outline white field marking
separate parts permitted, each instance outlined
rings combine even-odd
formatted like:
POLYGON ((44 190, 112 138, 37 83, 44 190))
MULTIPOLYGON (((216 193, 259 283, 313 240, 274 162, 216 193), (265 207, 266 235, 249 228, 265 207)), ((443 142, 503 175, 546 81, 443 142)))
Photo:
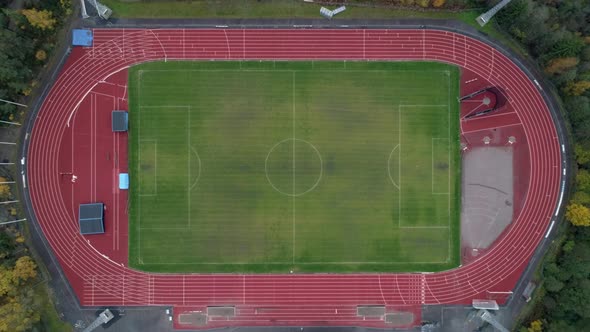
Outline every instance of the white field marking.
MULTIPOLYGON (((448 139, 450 145, 451 143, 451 117, 450 112, 451 114, 451 89, 450 72, 447 72, 447 87, 448 95, 447 102, 448 124, 448 139)), ((451 206, 451 196, 449 193, 448 198, 448 212, 447 225, 449 229, 448 240, 448 253, 446 261, 450 261, 452 255, 451 250, 451 242, 452 232, 450 231, 451 225, 451 212, 450 214, 451 206)), ((450 193, 451 187, 451 169, 450 165, 451 161, 451 151, 452 147, 449 145, 448 156, 449 163, 448 172, 448 187, 450 193)), ((453 166, 458 167, 458 164, 453 166)))
POLYGON ((314 190, 321 181, 323 177, 323 159, 319 150, 314 145, 307 141, 302 139, 297 139, 287 138, 276 143, 269 151, 265 159, 265 173, 267 180, 273 189, 282 194, 286 196, 292 197, 296 197, 304 195, 314 190), (310 188, 303 192, 293 194, 281 190, 274 185, 270 178, 268 174, 268 161, 270 156, 275 149, 280 145, 291 140, 296 141, 302 142, 307 144, 315 151, 317 156, 320 161, 320 174, 314 184, 310 188))
POLYGON ((188 228, 186 227, 142 227, 141 230, 185 230, 188 228))
POLYGON ((154 30, 150 29, 147 31, 151 32, 160 45, 161 48, 164 54, 164 61, 167 62, 167 57, 166 50, 163 46, 163 45, 158 37, 153 31, 154 30))
MULTIPOLYGON (((297 262, 298 265, 315 265, 319 264, 342 265, 348 265, 352 264, 359 265, 377 264, 382 265, 414 264, 440 264, 448 262, 446 259, 441 261, 342 261, 338 262, 332 261, 327 262, 323 261, 313 262, 297 262)), ((288 265, 292 264, 291 261, 281 262, 249 262, 231 261, 229 262, 168 262, 164 263, 160 262, 147 262, 142 264, 157 265, 261 265, 265 264, 278 265, 288 265)), ((194 256, 177 256, 177 258, 192 257, 194 256)))
POLYGON ((190 230, 191 222, 191 194, 190 196, 191 188, 191 165, 190 161, 191 157, 191 142, 190 138, 191 124, 190 117, 191 109, 190 104, 187 108, 187 119, 188 123, 187 128, 187 157, 188 161, 187 172, 187 199, 188 221, 188 227, 190 230))
POLYGON ((493 71, 494 67, 494 56, 495 50, 496 49, 492 48, 491 53, 491 67, 488 75, 487 80, 490 81, 493 71))
POLYGON ((155 106, 147 105, 142 105, 141 108, 188 108, 191 106, 181 105, 159 105, 155 106))
MULTIPOLYGON (((142 87, 141 89, 142 80, 144 72, 151 72, 144 70, 138 70, 137 74, 138 76, 137 92, 138 100, 138 104, 136 107, 138 120, 137 137, 139 147, 141 143, 141 116, 140 116, 142 108, 165 108, 190 107, 185 105, 172 105, 150 106, 146 106, 142 105, 141 100, 141 95, 142 87)), ((141 255, 141 197, 145 195, 140 194, 138 189, 138 203, 137 226, 138 248, 138 264, 144 264, 144 261, 141 255)), ((157 196, 157 139, 156 142, 155 146, 154 163, 154 184, 155 192, 152 196, 157 196)), ((140 153, 141 149, 139 149, 138 154, 138 174, 140 174, 140 153)))
POLYGON ((366 59, 366 31, 367 30, 363 29, 363 59, 366 59))
MULTIPOLYGON (((143 72, 225 72, 230 71, 234 73, 235 69, 192 69, 188 70, 172 69, 151 69, 147 70, 140 70, 143 72)), ((419 73, 425 73, 421 70, 376 70, 367 69, 369 70, 357 69, 347 69, 346 72, 367 72, 390 73, 402 72, 419 73)), ((300 70, 286 69, 254 69, 242 69, 239 71, 250 72, 296 72, 300 70)), ((343 69, 317 69, 312 68, 316 72, 330 72, 334 73, 336 72, 340 73, 343 72, 343 69)), ((438 71, 429 71, 429 73, 444 73, 449 72, 446 70, 442 70, 438 71)), ((313 67, 314 61, 311 61, 313 67)), ((276 64, 275 60, 272 62, 276 64)), ((237 62, 239 60, 233 60, 237 62)))
MULTIPOLYGON (((140 143, 140 139, 141 117, 140 118, 141 110, 141 89, 142 77, 143 71, 138 69, 137 76, 137 80, 138 82, 137 87, 138 105, 134 108, 136 108, 138 121, 137 131, 138 135, 137 140, 137 146, 139 147, 140 143)), ((138 194, 137 201, 138 206, 137 213, 137 226, 138 250, 138 264, 143 264, 143 261, 141 257, 141 226, 140 222, 141 218, 141 199, 138 194)), ((138 162, 137 168, 137 174, 140 174, 140 162, 138 162)), ((140 153, 141 149, 138 149, 138 161, 140 160, 140 153)), ((131 101, 128 105, 131 106, 131 101)), ((139 189, 138 192, 139 195, 139 189)))
MULTIPOLYGON (((395 187, 399 190, 401 190, 400 189, 399 185, 395 182, 391 174, 390 166, 391 164, 391 159, 395 152, 399 148, 399 144, 397 144, 392 150, 390 153, 387 163, 388 173, 390 180, 395 187)), ((399 154, 399 150, 398 153, 398 164, 399 162, 399 158, 401 157, 399 154)))
POLYGON ((228 54, 228 58, 231 59, 232 57, 231 58, 231 53, 229 41, 227 34, 227 31, 224 29, 223 31, 225 36, 227 48, 228 54))
POLYGON ((295 209, 295 106, 295 96, 296 92, 295 87, 295 72, 292 72, 292 136, 293 140, 292 153, 292 176, 293 180, 292 187, 292 233, 292 264, 295 264, 295 258, 296 254, 295 249, 296 234, 295 209))
POLYGON ((411 104, 406 104, 404 105, 400 105, 400 107, 448 107, 448 105, 446 104, 411 104))
MULTIPOLYGON (((381 264, 385 265, 408 264, 439 264, 448 262, 448 259, 441 261, 424 261, 418 262, 414 261, 410 262, 394 261, 385 262, 375 261, 367 261, 357 262, 353 261, 339 262, 298 262, 297 264, 307 265, 320 264, 329 264, 333 265, 350 264, 381 264)), ((266 262, 262 263, 254 262, 227 262, 175 263, 144 263, 140 257, 140 264, 165 265, 221 265, 225 264, 230 265, 235 264, 244 265, 267 264, 290 264, 294 262, 266 262)), ((400 128, 398 131, 401 143, 401 107, 441 107, 445 106, 449 107, 451 105, 432 105, 398 105, 399 126, 400 128)), ((294 73, 297 71, 291 70, 276 70, 246 69, 241 71, 254 72, 290 72, 294 73)), ((399 227, 406 228, 425 229, 429 228, 436 229, 447 229, 450 227, 441 226, 425 227, 418 226, 414 227, 399 227)), ((178 72, 180 71, 187 72, 187 70, 140 70, 139 72, 178 72)), ((220 70, 188 70, 190 72, 222 72, 231 70, 218 69, 220 70)), ((167 107, 191 107, 180 105, 163 105, 161 106, 140 106, 145 108, 154 107, 162 108, 167 107)), ((347 71, 370 72, 386 72, 390 73, 392 71, 380 70, 349 70, 347 71)), ((323 162, 318 149, 309 142, 304 141, 312 146, 320 158, 321 165, 321 170, 323 170, 323 162)), ((398 158, 399 165, 398 170, 401 188, 401 158, 398 158)), ((177 229, 175 228, 139 228, 143 230, 155 229, 168 230, 177 229)), ((309 190, 304 193, 298 194, 297 196, 303 195, 315 188, 321 179, 321 175, 315 185, 309 190)), ((397 70, 394 72, 424 72, 417 70, 397 70)), ((319 72, 340 72, 343 70, 315 70, 319 72)), ((401 156, 401 144, 398 145, 399 152, 401 156)), ((293 99, 293 108, 295 108, 295 102, 293 99)), ((401 208, 401 194, 399 203, 401 208)), ((443 73, 449 71, 437 71, 443 73)), ((450 93, 450 84, 449 86, 449 95, 450 93)), ((295 85, 292 90, 295 91, 295 85)), ((138 101, 140 99, 138 93, 138 101)), ((449 245, 450 243, 450 235, 449 237, 449 245)), ((177 228, 180 229, 187 229, 185 228, 177 228)))
POLYGON ((95 184, 94 169, 95 165, 94 158, 94 150, 95 146, 94 141, 95 119, 96 99, 96 95, 92 93, 90 96, 91 103, 90 108, 90 158, 91 162, 90 169, 90 196, 93 201, 96 201, 93 188, 95 184))
MULTIPOLYGON (((178 229, 185 230, 190 227, 190 190, 192 186, 189 187, 190 181, 190 157, 193 152, 196 154, 199 162, 199 174, 193 186, 197 183, 200 176, 200 158, 195 150, 190 145, 190 113, 191 107, 186 105, 163 105, 161 106, 141 106, 138 108, 185 108, 187 111, 188 135, 187 133, 188 153, 188 175, 189 177, 187 182, 188 208, 188 226, 184 227, 168 228, 165 229, 178 229)), ((141 139, 138 137, 139 140, 139 145, 143 142, 154 142, 155 149, 154 152, 154 193, 150 194, 138 194, 139 197, 152 197, 157 196, 157 149, 158 139, 141 139)), ((139 225, 139 230, 155 230, 161 228, 155 227, 142 227, 139 225)), ((141 147, 138 152, 138 173, 140 170, 141 160, 140 155, 141 147)), ((140 136, 139 132, 138 128, 138 136, 140 136)), ((139 221, 139 214, 138 219, 139 221)))
POLYGON ((190 191, 191 190, 196 186, 199 181, 201 174, 201 169, 202 163, 199 155, 197 151, 194 147, 191 146, 190 149, 191 149, 193 154, 197 157, 198 165, 198 172, 197 177, 190 187, 190 191))
MULTIPOLYGON (((401 219, 401 197, 402 193, 400 189, 400 194, 398 197, 399 201, 398 216, 399 214, 398 223, 400 229, 449 229, 448 240, 448 251, 447 256, 444 260, 435 263, 448 263, 451 256, 451 238, 450 223, 451 225, 450 217, 451 195, 448 193, 448 215, 447 226, 402 226, 401 219)), ((450 74, 447 70, 442 73, 447 74, 448 86, 448 99, 447 104, 427 104, 405 105, 399 105, 399 114, 400 136, 399 140, 400 144, 400 160, 401 158, 401 116, 403 107, 447 107, 449 121, 448 124, 449 145, 450 143, 450 101, 451 103, 450 94, 450 74)), ((449 189, 450 187, 450 164, 448 169, 449 173, 449 189)), ((401 187, 401 162, 400 164, 400 185, 401 187)), ((450 162, 450 147, 449 149, 449 164, 450 162)), ((422 264, 428 264, 430 263, 422 262, 422 264)), ((420 264, 417 261, 416 264, 420 264)))
MULTIPOLYGON (((431 180, 432 188, 432 194, 435 195, 449 195, 450 193, 450 182, 449 180, 447 191, 445 192, 435 192, 434 187, 434 141, 437 140, 447 140, 447 138, 440 138, 433 137, 431 140, 432 150, 431 148, 432 156, 431 168, 432 170, 432 182, 431 180)), ((447 164, 448 162, 448 168, 450 168, 451 167, 450 162, 450 151, 449 152, 448 158, 447 164)), ((450 145, 450 141, 447 144, 450 145)), ((450 175, 450 170, 449 172, 449 177, 450 175)), ((450 146, 449 147, 449 151, 450 147, 450 146)))
POLYGON ((380 279, 381 274, 376 275, 378 276, 378 281, 380 293, 382 299, 384 304, 385 304, 386 306, 387 302, 384 295, 382 286, 381 281, 381 277, 380 279))
POLYGON ((402 204, 402 200, 401 179, 402 181, 401 172, 401 155, 402 157, 401 148, 401 132, 402 112, 402 108, 400 104, 398 104, 398 156, 399 154, 398 163, 398 178, 399 184, 398 207, 398 228, 402 228, 401 220, 402 204))

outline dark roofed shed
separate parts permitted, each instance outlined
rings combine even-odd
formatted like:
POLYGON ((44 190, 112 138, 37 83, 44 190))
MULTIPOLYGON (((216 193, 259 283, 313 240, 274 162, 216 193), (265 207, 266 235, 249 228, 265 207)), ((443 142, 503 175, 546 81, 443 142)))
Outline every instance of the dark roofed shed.
POLYGON ((125 111, 116 110, 112 111, 112 131, 115 132, 126 132, 128 129, 128 113, 125 111))
POLYGON ((79 219, 80 233, 83 235, 100 234, 104 233, 104 203, 91 203, 89 204, 80 204, 79 209, 79 219))

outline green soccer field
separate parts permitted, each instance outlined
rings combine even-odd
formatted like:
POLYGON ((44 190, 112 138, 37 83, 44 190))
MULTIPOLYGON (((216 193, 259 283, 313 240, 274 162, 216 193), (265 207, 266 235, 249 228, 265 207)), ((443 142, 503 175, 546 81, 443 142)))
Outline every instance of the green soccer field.
POLYGON ((208 62, 160 62, 137 65, 129 69, 130 118, 129 145, 130 198, 129 219, 129 266, 140 270, 162 272, 278 272, 439 271, 459 266, 460 167, 459 142, 459 69, 450 65, 422 62, 208 62))

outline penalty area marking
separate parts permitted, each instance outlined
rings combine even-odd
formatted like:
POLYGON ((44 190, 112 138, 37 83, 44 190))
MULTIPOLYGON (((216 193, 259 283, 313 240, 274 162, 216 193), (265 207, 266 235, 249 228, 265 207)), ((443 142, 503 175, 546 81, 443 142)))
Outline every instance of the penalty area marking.
MULTIPOLYGON (((388 175, 392 184, 399 190, 400 190, 400 186, 396 183, 392 176, 391 171, 391 159, 396 151, 397 151, 399 147, 399 144, 397 144, 392 150, 388 158, 387 165, 388 171, 388 175)), ((400 155, 398 150, 398 162, 399 162, 400 155)))
MULTIPOLYGON (((401 213, 402 208, 401 199, 402 194, 401 189, 399 194, 398 217, 398 225, 399 229, 449 229, 448 239, 449 243, 449 249, 447 257, 444 261, 438 263, 447 263, 451 256, 451 248, 450 244, 452 235, 450 231, 450 207, 451 209, 450 200, 450 164, 449 167, 449 193, 445 193, 449 196, 448 207, 447 226, 402 226, 401 213)), ((448 104, 414 104, 398 105, 399 109, 399 115, 398 119, 399 127, 399 139, 398 150, 401 150, 399 146, 401 143, 401 127, 402 109, 405 107, 409 108, 412 107, 443 107, 448 110, 449 122, 450 120, 450 104, 451 100, 449 99, 448 104)), ((400 176, 399 180, 401 183, 401 160, 400 162, 399 172, 400 176)), ((450 141, 450 122, 448 123, 449 137, 449 143, 450 141)), ((449 80, 449 84, 448 88, 449 92, 449 97, 450 98, 450 77, 449 80)), ((449 147, 449 164, 450 162, 450 149, 449 147)), ((400 160, 401 158, 401 151, 399 151, 400 155, 400 160)), ((433 157, 432 155, 431 160, 432 162, 433 157)))

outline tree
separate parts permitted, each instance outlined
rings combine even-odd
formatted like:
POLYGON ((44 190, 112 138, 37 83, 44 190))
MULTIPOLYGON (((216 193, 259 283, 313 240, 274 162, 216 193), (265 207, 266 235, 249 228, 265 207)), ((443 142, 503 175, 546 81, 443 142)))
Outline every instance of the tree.
MULTIPOLYGON (((590 247, 585 241, 579 241, 574 244, 573 249, 568 253, 563 254, 558 260, 559 262, 558 267, 560 271, 556 276, 557 280, 563 281, 568 284, 575 284, 580 281, 578 280, 587 279, 590 274, 590 247)), ((590 230, 584 227, 583 227, 584 230, 590 230)))
POLYGON ((13 278, 16 283, 21 283, 19 282, 25 281, 29 279, 35 278, 37 274, 36 269, 36 265, 33 261, 30 256, 23 256, 18 259, 13 270, 13 278))
MULTIPOLYGON (((8 184, 0 184, 0 199, 6 199, 10 197, 11 196, 11 192, 10 187, 8 184)), ((0 182, 7 182, 7 179, 3 177, 0 176, 0 182)))
POLYGON ((531 322, 529 327, 528 330, 527 328, 528 332, 542 332, 542 323, 540 320, 536 320, 531 322))
POLYGON ((431 0, 416 0, 416 3, 421 7, 425 8, 429 6, 431 0))
POLYGON ((558 292, 563 289, 564 285, 564 283, 558 280, 554 277, 552 276, 548 276, 550 277, 545 278, 545 288, 550 292, 558 292))
POLYGON ((34 9, 28 9, 22 10, 22 14, 24 15, 31 26, 44 30, 52 30, 55 26, 57 22, 53 15, 51 11, 45 10, 38 10, 34 9))
POLYGON ((582 279, 573 284, 571 284, 565 289, 560 293, 558 302, 562 308, 566 310, 574 313, 582 317, 586 318, 590 317, 590 279, 582 279))
POLYGON ((572 96, 579 96, 583 94, 586 90, 590 89, 590 81, 582 80, 574 82, 569 82, 564 90, 565 93, 572 96))
POLYGON ((580 144, 575 144, 574 149, 577 164, 582 165, 584 165, 590 163, 590 149, 586 149, 580 144))
POLYGON ((565 38, 558 41, 553 45, 551 49, 549 54, 547 54, 548 59, 559 57, 577 57, 581 52, 584 47, 584 43, 580 38, 576 37, 568 37, 570 38, 565 38))
POLYGON ((575 57, 563 57, 559 58, 551 59, 545 68, 545 71, 550 74, 562 73, 563 72, 574 67, 579 63, 579 59, 575 57))
POLYGON ((548 328, 547 331, 550 332, 578 332, 580 331, 576 329, 567 322, 563 320, 557 320, 555 321, 550 323, 548 328))
POLYGON ((583 205, 590 205, 590 194, 587 193, 582 191, 578 191, 576 192, 575 192, 571 200, 573 202, 583 205))
POLYGON ((40 304, 36 302, 35 295, 28 281, 36 276, 36 265, 29 256, 23 256, 17 260, 16 264, 12 269, 5 266, 0 266, 0 318, 0 332, 26 331, 30 330, 35 323, 39 321, 40 317, 38 313, 40 304))
POLYGON ((568 253, 572 251, 573 250, 575 245, 575 241, 573 240, 567 240, 562 247, 562 250, 565 252, 563 253, 568 253))
POLYGON ((2 231, 0 231, 0 260, 2 260, 2 263, 6 263, 10 262, 6 259, 10 256, 11 256, 15 248, 15 245, 13 240, 9 235, 2 231))
POLYGON ((566 217, 573 225, 578 226, 590 226, 590 209, 582 205, 575 203, 571 203, 567 206, 566 213, 566 217))
POLYGON ((582 191, 589 192, 590 192, 590 173, 588 170, 584 169, 580 169, 577 174, 576 177, 576 183, 577 189, 582 191))
POLYGON ((47 53, 43 50, 38 50, 35 54, 35 58, 40 61, 42 61, 46 60, 47 56, 47 53))
POLYGON ((27 86, 27 82, 32 78, 32 72, 29 65, 29 60, 33 53, 33 41, 23 37, 14 32, 9 29, 0 28, 0 94, 5 96, 0 98, 9 97, 13 97, 27 86))
POLYGON ((41 319, 38 310, 39 304, 35 300, 34 292, 29 288, 20 290, 16 296, 8 298, 0 307, 0 317, 3 317, 0 321, 0 332, 15 332, 28 331, 41 319))
POLYGON ((441 7, 445 4, 446 0, 435 0, 432 2, 432 6, 436 8, 440 8, 441 7))
POLYGON ((6 267, 2 266, 0 266, 0 298, 1 298, 8 294, 13 292, 15 287, 14 287, 12 270, 6 267))
POLYGON ((530 10, 529 2, 524 0, 517 0, 513 1, 502 10, 497 13, 495 17, 499 24, 506 27, 510 27, 519 22, 524 21, 530 16, 530 10))

